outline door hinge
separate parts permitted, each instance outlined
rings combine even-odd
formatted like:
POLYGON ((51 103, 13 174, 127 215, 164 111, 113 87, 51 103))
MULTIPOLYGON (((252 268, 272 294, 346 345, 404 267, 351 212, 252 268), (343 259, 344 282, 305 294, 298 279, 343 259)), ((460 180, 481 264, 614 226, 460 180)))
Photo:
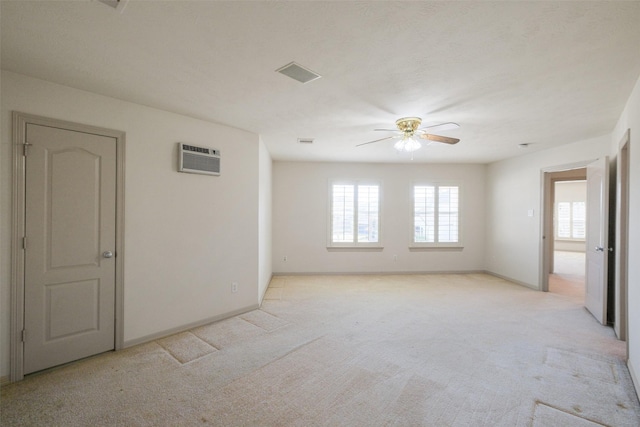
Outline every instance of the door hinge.
POLYGON ((27 237, 25 237, 27 236, 23 237, 23 249, 26 250, 27 248, 27 237))
POLYGON ((27 157, 28 153, 28 147, 33 145, 33 144, 26 142, 23 145, 23 156, 26 157, 27 157))
POLYGON ((23 329, 21 332, 21 340, 22 342, 26 342, 26 329, 23 329))

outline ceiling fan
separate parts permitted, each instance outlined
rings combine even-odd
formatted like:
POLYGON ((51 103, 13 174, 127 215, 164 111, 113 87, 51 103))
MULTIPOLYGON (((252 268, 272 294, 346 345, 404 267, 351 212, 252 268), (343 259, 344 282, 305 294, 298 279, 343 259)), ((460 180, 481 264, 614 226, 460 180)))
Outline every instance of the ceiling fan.
POLYGON ((453 145, 459 142, 459 139, 428 133, 434 130, 443 130, 456 129, 460 127, 457 123, 449 122, 432 125, 419 128, 422 119, 418 117, 407 117, 396 120, 397 129, 375 129, 375 131, 383 131, 396 132, 396 135, 391 136, 355 145, 360 146, 392 139, 398 139, 393 148, 399 151, 413 152, 421 148, 422 144, 418 139, 439 142, 453 145))

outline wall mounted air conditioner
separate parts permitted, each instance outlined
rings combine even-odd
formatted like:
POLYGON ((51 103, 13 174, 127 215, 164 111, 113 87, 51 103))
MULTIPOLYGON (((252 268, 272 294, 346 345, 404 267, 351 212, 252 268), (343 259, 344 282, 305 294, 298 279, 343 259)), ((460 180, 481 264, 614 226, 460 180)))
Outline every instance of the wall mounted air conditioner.
POLYGON ((220 152, 221 151, 209 148, 195 146, 183 143, 178 143, 179 151, 178 159, 179 159, 178 171, 181 172, 212 175, 220 175, 220 152))

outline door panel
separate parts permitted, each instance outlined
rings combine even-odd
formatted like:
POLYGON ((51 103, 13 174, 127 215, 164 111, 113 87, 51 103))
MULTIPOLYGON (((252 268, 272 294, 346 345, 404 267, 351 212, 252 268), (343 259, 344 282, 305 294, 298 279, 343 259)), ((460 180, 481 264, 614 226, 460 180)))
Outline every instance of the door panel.
POLYGON ((116 138, 28 123, 26 130, 26 140, 30 145, 25 161, 25 231, 27 242, 25 253, 25 318, 24 373, 26 374, 106 351, 114 349, 115 319, 115 258, 102 258, 102 252, 115 250, 116 180, 116 138))
POLYGON ((46 342, 75 335, 86 332, 99 330, 99 281, 95 279, 70 283, 53 284, 45 286, 46 292, 45 311, 48 327, 46 333, 46 342))
POLYGON ((48 268, 66 268, 87 265, 97 266, 98 262, 96 255, 99 249, 100 191, 100 158, 94 154, 83 150, 74 150, 50 151, 48 163, 50 168, 49 185, 51 192, 48 202, 50 209, 50 222, 56 226, 51 228, 50 239, 47 250, 48 268), (83 212, 82 216, 76 213, 83 212))
POLYGON ((608 242, 608 208, 609 204, 608 191, 609 166, 608 158, 604 157, 587 166, 587 221, 586 252, 586 275, 585 306, 601 324, 606 324, 607 314, 607 282, 608 242))

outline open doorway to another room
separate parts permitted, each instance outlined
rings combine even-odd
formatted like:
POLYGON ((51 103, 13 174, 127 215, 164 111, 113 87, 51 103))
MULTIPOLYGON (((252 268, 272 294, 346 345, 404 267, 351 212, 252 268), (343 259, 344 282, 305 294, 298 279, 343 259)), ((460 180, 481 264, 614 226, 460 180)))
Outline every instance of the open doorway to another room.
POLYGON ((613 325, 618 338, 624 339, 626 335, 627 314, 626 287, 626 272, 628 268, 626 236, 628 232, 628 190, 629 134, 628 130, 619 145, 617 164, 612 164, 606 156, 600 158, 577 163, 546 168, 541 170, 541 207, 540 278, 539 287, 540 291, 567 295, 574 298, 575 303, 584 306, 601 325, 613 325), (569 181, 586 181, 585 211, 583 216, 581 201, 563 195, 562 185, 570 186, 569 181), (576 246, 582 238, 582 221, 584 224, 584 252, 576 246), (556 199, 556 191, 560 193, 556 199), (615 185, 612 178, 616 178, 615 185))
POLYGON ((586 297, 586 238, 571 238, 573 232, 574 236, 586 235, 588 224, 586 216, 587 208, 582 216, 585 220, 582 225, 579 220, 581 216, 581 201, 586 206, 586 195, 570 195, 578 187, 583 184, 574 185, 567 183, 583 181, 587 192, 587 166, 589 162, 578 164, 559 166, 542 170, 542 204, 541 211, 542 229, 540 290, 568 296, 574 298, 577 304, 585 305, 586 297), (575 205, 576 214, 575 231, 571 222, 571 216, 574 201, 579 203, 575 205), (579 232, 582 226, 584 233, 579 232), (560 194, 556 199, 557 190, 560 194), (560 185, 556 191, 556 184, 560 185))
POLYGON ((553 227, 553 261, 549 276, 549 292, 565 295, 584 305, 585 292, 586 220, 586 199, 587 191, 586 180, 559 180, 554 180, 553 227))

